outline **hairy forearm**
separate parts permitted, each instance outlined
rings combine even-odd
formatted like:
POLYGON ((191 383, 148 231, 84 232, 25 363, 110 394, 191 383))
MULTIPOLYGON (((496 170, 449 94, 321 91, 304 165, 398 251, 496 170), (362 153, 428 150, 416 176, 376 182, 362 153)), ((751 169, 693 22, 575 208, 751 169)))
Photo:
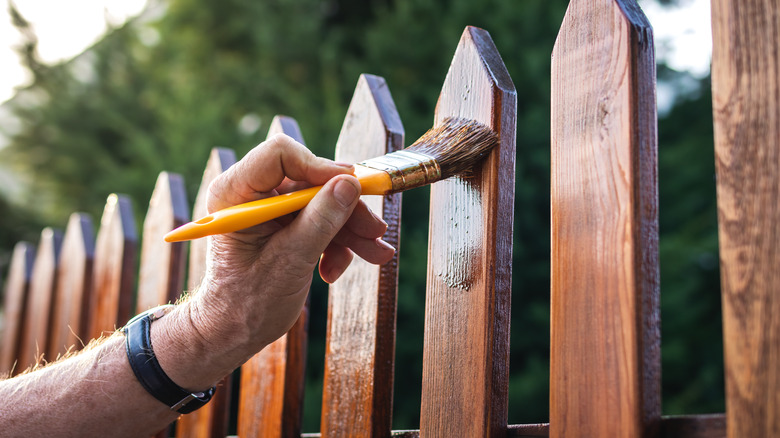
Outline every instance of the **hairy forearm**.
MULTIPOLYGON (((68 358, 34 371, 0 382, 0 429, 2 436, 79 436, 122 436, 135 437, 152 435, 176 419, 178 414, 149 394, 138 382, 129 364, 125 349, 125 336, 119 332, 68 358)), ((160 360, 163 368, 176 383, 188 389, 199 391, 210 387, 240 363, 233 362, 216 361, 209 358, 225 357, 224 352, 212 351, 202 344, 189 318, 190 302, 178 306, 173 312, 152 324, 152 345, 160 360)), ((228 348, 229 341, 222 346, 228 348)))
POLYGON ((0 382, 0 428, 4 435, 21 437, 34 436, 147 436, 156 432, 175 419, 177 415, 149 395, 136 381, 125 355, 123 335, 115 334, 98 345, 67 359, 35 371, 0 382))

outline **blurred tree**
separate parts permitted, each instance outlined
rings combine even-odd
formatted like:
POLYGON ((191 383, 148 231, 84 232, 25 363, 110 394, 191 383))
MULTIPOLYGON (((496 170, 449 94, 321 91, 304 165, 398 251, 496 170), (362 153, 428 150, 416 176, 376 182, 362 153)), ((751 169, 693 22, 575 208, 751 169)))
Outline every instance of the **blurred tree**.
MULTIPOLYGON (((19 50, 36 81, 10 103, 21 127, 8 134, 12 143, 0 152, 0 163, 31 177, 28 199, 36 199, 35 221, 20 217, 0 225, 0 251, 8 251, 22 228, 37 236, 41 222, 63 226, 70 211, 83 210, 98 218, 106 196, 113 191, 132 195, 140 222, 159 170, 181 172, 194 195, 209 149, 217 144, 234 148, 240 156, 264 138, 268 124, 275 113, 296 117, 310 148, 319 155, 330 156, 359 73, 373 73, 386 77, 411 143, 430 126, 437 97, 460 35, 467 24, 489 30, 518 89, 518 137, 509 423, 547 422, 549 343, 549 127, 550 55, 567 2, 472 0, 273 0, 264 2, 179 0, 153 1, 144 15, 114 30, 84 54, 63 65, 47 66, 37 61, 35 37, 21 15, 13 15, 27 42, 19 50)), ((718 339, 717 246, 714 211, 711 123, 706 81, 701 83, 697 93, 689 95, 660 121, 661 242, 665 411, 686 413, 722 409, 722 363, 720 346, 706 339, 718 339)), ((427 192, 425 188, 404 194, 398 309, 394 428, 417 428, 419 412, 427 234, 427 192)), ((322 376, 327 290, 321 281, 313 286, 304 431, 318 431, 322 376)), ((676 73, 663 70, 659 79, 673 81, 676 73)), ((23 211, 22 206, 0 206, 0 211, 23 211)))

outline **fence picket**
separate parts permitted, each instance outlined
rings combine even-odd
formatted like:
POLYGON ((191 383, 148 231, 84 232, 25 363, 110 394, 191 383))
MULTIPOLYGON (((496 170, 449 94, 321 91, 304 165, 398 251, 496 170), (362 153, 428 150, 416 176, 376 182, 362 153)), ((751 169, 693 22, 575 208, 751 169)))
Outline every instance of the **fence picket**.
POLYGON ((780 437, 780 296, 780 234, 777 227, 780 222, 780 58, 778 50, 780 27, 780 4, 775 1, 744 0, 739 2, 715 0, 713 4, 713 38, 712 91, 716 162, 726 385, 726 424, 729 437, 780 437))
POLYGON ((31 366, 38 364, 41 358, 48 361, 54 359, 47 356, 49 338, 48 333, 51 322, 53 295, 58 273, 58 263, 62 240, 62 235, 60 231, 47 227, 42 231, 32 272, 22 334, 22 340, 18 357, 19 371, 24 370, 31 366))
MULTIPOLYGON (((184 415, 176 422, 176 434, 177 438, 222 437, 227 435, 228 427, 231 387, 231 376, 227 376, 218 384, 218 390, 207 405, 192 413, 184 415)), ((208 214, 206 202, 209 184, 219 175, 236 162, 235 152, 231 149, 221 148, 213 148, 205 169, 196 199, 194 203, 192 217, 199 218, 208 214)), ((196 291, 205 274, 208 245, 208 239, 197 239, 190 242, 188 277, 188 291, 196 291)))
MULTIPOLYGON (((322 437, 356 436, 367 437, 389 436, 391 431, 398 262, 398 252, 392 260, 383 266, 372 265, 356 257, 340 279, 329 287, 327 334, 321 426, 322 437)), ((360 77, 337 142, 335 160, 342 162, 358 162, 383 155, 403 148, 404 134, 401 122, 385 80, 381 77, 365 74, 360 77)), ((364 196, 363 200, 373 212, 387 222, 388 228, 384 240, 398 249, 400 229, 401 193, 384 196, 364 196)))
POLYGON ((660 345, 658 295, 657 151, 655 97, 655 68, 652 29, 634 0, 572 0, 567 11, 553 51, 552 65, 551 316, 550 436, 657 436, 660 420, 660 345))
POLYGON ((96 238, 93 281, 94 293, 90 296, 88 338, 98 338, 114 330, 128 320, 132 311, 133 292, 136 273, 137 233, 130 199, 123 195, 112 194, 108 198, 102 215, 100 228, 96 238))
MULTIPOLYGON (((300 316, 288 333, 266 347, 241 366, 241 378, 239 396, 238 431, 240 437, 299 437, 301 428, 309 306, 308 299, 300 316)), ((269 138, 278 132, 286 134, 304 144, 302 135, 296 121, 290 117, 276 116, 271 123, 268 134, 269 138)))
POLYGON ((179 174, 160 172, 149 205, 143 228, 140 268, 137 298, 135 310, 138 313, 168 302, 175 302, 183 291, 184 281, 184 267, 186 246, 185 242, 167 243, 162 237, 171 230, 180 226, 189 221, 189 209, 183 179, 179 174))
POLYGON ((73 347, 78 348, 82 342, 88 342, 87 327, 90 297, 92 290, 92 271, 94 256, 94 236, 92 222, 88 215, 80 213, 74 213, 70 217, 63 240, 59 274, 55 289, 49 347, 47 356, 53 359, 67 352, 73 347))
POLYGON ((440 124, 445 117, 458 116, 479 121, 493 128, 499 135, 499 144, 470 178, 455 177, 432 185, 431 192, 428 268, 423 363, 421 436, 505 436, 507 427, 507 408, 510 304, 511 300, 511 268, 516 110, 517 103, 515 88, 488 32, 469 26, 462 35, 443 86, 436 109, 435 123, 440 124))
POLYGON ((17 374, 21 371, 17 363, 17 359, 21 344, 21 334, 25 323, 26 309, 29 293, 30 284, 36 251, 32 244, 25 242, 18 242, 14 248, 6 284, 3 312, 3 341, 0 347, 0 376, 8 374, 17 374))

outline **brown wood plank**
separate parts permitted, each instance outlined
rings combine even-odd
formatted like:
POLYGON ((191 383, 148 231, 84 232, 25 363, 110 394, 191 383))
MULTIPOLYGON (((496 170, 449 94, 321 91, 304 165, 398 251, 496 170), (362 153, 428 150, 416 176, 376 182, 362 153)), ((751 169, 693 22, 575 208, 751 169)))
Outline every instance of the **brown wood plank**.
POLYGON ((581 436, 657 436, 660 419, 660 344, 658 298, 657 149, 655 95, 655 68, 652 29, 634 0, 572 0, 568 7, 552 55, 551 320, 550 435, 556 437, 581 436))
POLYGON ((52 359, 64 354, 73 348, 78 349, 88 340, 86 324, 88 320, 89 303, 92 290, 92 271, 94 256, 94 235, 91 218, 87 214, 75 213, 70 217, 63 240, 59 275, 55 288, 55 292, 49 348, 47 356, 52 359))
POLYGON ((726 412, 729 437, 780 437, 780 300, 780 231, 780 88, 780 4, 776 1, 750 0, 731 1, 715 0, 711 4, 714 41, 712 79, 719 223, 726 387, 726 412))
POLYGON ((505 436, 507 426, 507 401, 509 358, 509 333, 511 294, 511 263, 515 160, 516 92, 510 77, 488 33, 481 29, 468 26, 461 37, 436 107, 436 124, 450 116, 458 116, 476 120, 494 129, 499 137, 499 144, 470 178, 457 177, 432 185, 431 192, 428 269, 423 361, 421 436, 505 436))
POLYGON ((18 358, 20 371, 24 370, 41 362, 41 358, 46 361, 50 361, 54 358, 43 355, 48 351, 49 333, 53 303, 53 295, 58 273, 58 263, 62 240, 62 235, 60 231, 47 227, 42 231, 30 280, 29 296, 26 308, 20 348, 18 358))
POLYGON ((189 221, 189 209, 183 180, 180 175, 161 171, 156 183, 145 219, 143 229, 138 289, 135 312, 139 313, 162 304, 175 302, 183 291, 186 242, 167 243, 162 239, 165 234, 189 221))
MULTIPOLYGON (((242 438, 259 437, 300 437, 303 398, 309 309, 307 301, 300 316, 288 333, 269 345, 253 357, 241 367, 241 378, 239 394, 238 433, 242 438)), ((300 130, 296 121, 290 117, 276 116, 269 127, 268 138, 277 133, 284 133, 304 144, 300 130)))
MULTIPOLYGON (((176 437, 181 438, 214 437, 223 437, 227 435, 228 427, 231 387, 231 377, 229 375, 218 384, 218 390, 207 405, 190 414, 183 415, 176 423, 176 437)), ((236 162, 235 152, 231 149, 221 148, 214 148, 211 152, 193 208, 192 218, 199 218, 208 214, 206 203, 209 183, 236 162)), ((189 291, 196 291, 205 274, 208 245, 208 239, 198 239, 190 242, 190 248, 187 286, 189 291)))
POLYGON ((36 253, 34 245, 26 242, 18 242, 14 248, 9 270, 5 289, 2 345, 0 345, 0 376, 15 374, 21 371, 17 363, 18 354, 20 350, 22 328, 24 327, 30 282, 36 253))
POLYGON ((88 338, 98 338, 113 331, 128 321, 132 310, 133 295, 136 275, 137 233, 130 199, 123 195, 112 194, 108 198, 102 215, 100 228, 97 234, 95 249, 93 284, 94 289, 90 301, 88 338))
MULTIPOLYGON (((397 287, 398 279, 398 250, 392 260, 381 266, 372 265, 356 256, 342 277, 329 287, 328 315, 321 426, 322 437, 358 436, 363 437, 385 437, 391 434, 397 287)), ((381 77, 363 74, 359 79, 336 146, 335 160, 342 162, 359 162, 404 148, 404 130, 385 80, 381 77)), ((384 196, 363 196, 363 201, 389 225, 383 239, 395 248, 399 248, 401 193, 384 196)))

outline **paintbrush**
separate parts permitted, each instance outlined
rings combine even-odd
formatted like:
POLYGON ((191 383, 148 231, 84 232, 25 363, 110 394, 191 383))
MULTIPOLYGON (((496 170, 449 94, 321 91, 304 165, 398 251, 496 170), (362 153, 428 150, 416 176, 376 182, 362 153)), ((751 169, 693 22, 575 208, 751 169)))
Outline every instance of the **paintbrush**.
MULTIPOLYGON (((475 121, 458 118, 447 118, 438 126, 431 129, 410 146, 405 149, 367 160, 356 164, 354 174, 361 183, 361 195, 384 195, 430 184, 434 182, 467 172, 497 144, 497 135, 488 127, 475 121)), ((266 222, 301 209, 306 206, 323 186, 317 186, 302 190, 233 206, 213 213, 193 222, 188 223, 168 233, 164 238, 167 242, 190 240, 206 236, 233 232, 266 222)))

